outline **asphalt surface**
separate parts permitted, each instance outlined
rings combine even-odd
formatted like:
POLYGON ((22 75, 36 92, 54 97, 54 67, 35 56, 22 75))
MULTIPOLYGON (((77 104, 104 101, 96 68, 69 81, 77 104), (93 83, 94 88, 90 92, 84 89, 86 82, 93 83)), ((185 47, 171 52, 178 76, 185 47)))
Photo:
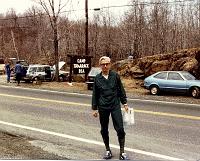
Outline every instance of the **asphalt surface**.
MULTIPOLYGON (((99 121, 91 116, 91 109, 90 105, 91 99, 91 91, 76 91, 72 93, 58 89, 54 91, 31 89, 25 89, 21 86, 17 88, 14 83, 6 84, 4 79, 0 79, 1 86, 0 87, 0 119, 0 131, 9 133, 18 138, 22 138, 20 143, 16 144, 10 144, 5 151, 0 149, 0 158, 7 156, 12 159, 71 159, 76 160, 101 159, 104 151, 102 144, 102 140, 99 133, 99 121), (29 151, 20 151, 17 149, 29 149, 29 151), (14 148, 10 148, 20 144, 21 145, 14 148), (3 156, 1 152, 5 152, 3 156), (56 92, 58 90, 63 92, 56 92)), ((199 139, 200 125, 200 99, 194 99, 188 96, 163 95, 161 96, 151 96, 147 94, 142 95, 135 93, 128 93, 129 102, 129 106, 134 108, 135 112, 135 125, 131 127, 126 127, 126 142, 127 152, 132 160, 173 160, 180 159, 197 161, 200 157, 200 143, 199 139)), ((116 146, 118 144, 116 134, 112 126, 112 122, 110 122, 110 138, 113 148, 114 159, 118 159, 118 150, 116 146)), ((3 145, 1 141, 3 149, 6 149, 6 141, 3 145)), ((6 140, 5 138, 10 138, 10 134, 8 137, 2 137, 6 140)), ((14 139, 8 139, 13 141, 14 139)))
MULTIPOLYGON (((28 89, 22 89, 22 87, 12 87, 0 86, 0 122, 0 131, 7 132, 21 136, 32 138, 30 142, 32 146, 40 148, 49 153, 61 158, 82 160, 93 159, 101 159, 104 149, 99 131, 99 121, 91 116, 91 109, 90 104, 91 100, 91 96, 87 94, 76 94, 61 92, 44 91, 28 89)), ((127 152, 132 160, 175 160, 179 159, 188 160, 196 160, 200 159, 200 142, 199 138, 200 128, 200 107, 196 99, 193 103, 193 98, 184 97, 180 96, 179 101, 173 102, 177 97, 172 99, 168 98, 167 102, 163 102, 161 98, 167 96, 161 96, 156 101, 155 97, 143 96, 138 97, 138 95, 132 96, 129 93, 129 105, 135 109, 135 125, 131 127, 126 127, 126 142, 127 152)), ((114 145, 118 145, 116 134, 112 126, 112 122, 110 122, 110 138, 113 148, 114 159, 118 159, 118 148, 114 145)))

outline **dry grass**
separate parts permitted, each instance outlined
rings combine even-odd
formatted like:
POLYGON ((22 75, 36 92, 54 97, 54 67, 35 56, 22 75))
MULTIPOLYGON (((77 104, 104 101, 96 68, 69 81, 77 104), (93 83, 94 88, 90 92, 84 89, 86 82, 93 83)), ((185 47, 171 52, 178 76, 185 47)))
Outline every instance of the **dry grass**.
MULTIPOLYGON (((33 84, 27 83, 23 83, 20 85, 24 87, 39 88, 44 89, 57 90, 61 91, 78 92, 83 92, 81 93, 92 92, 87 90, 87 84, 85 83, 79 83, 75 82, 71 83, 74 84, 71 86, 67 83, 69 82, 42 82, 42 84, 40 85, 33 84)), ((148 91, 147 90, 140 86, 144 83, 143 82, 142 80, 128 79, 122 79, 122 82, 127 93, 131 93, 144 94, 148 91)))
MULTIPOLYGON (((79 92, 83 93, 92 92, 87 90, 87 84, 83 82, 84 83, 81 83, 73 82, 73 86, 71 86, 67 83, 69 82, 43 82, 39 85, 40 84, 30 83, 24 83, 22 82, 20 86, 22 87, 33 88, 45 89, 54 90, 64 91, 75 92, 79 92)), ((143 80, 137 80, 130 78, 122 78, 122 81, 125 88, 126 92, 131 93, 144 94, 148 91, 147 90, 140 86, 143 85, 143 80)), ((6 81, 6 77, 5 75, 1 76, 3 75, 0 76, 1 83, 6 84, 12 86, 16 86, 16 83, 11 83, 7 84, 6 81)))
POLYGON ((69 82, 41 82, 43 83, 39 85, 30 83, 21 83, 21 86, 26 87, 35 88, 46 89, 53 90, 66 91, 77 92, 86 91, 87 89, 87 87, 85 83, 79 83, 73 82, 73 85, 72 86, 67 83, 69 82))
POLYGON ((140 86, 143 85, 143 80, 128 79, 124 79, 126 78, 122 79, 122 82, 126 91, 126 92, 131 93, 144 94, 148 91, 147 90, 140 86))

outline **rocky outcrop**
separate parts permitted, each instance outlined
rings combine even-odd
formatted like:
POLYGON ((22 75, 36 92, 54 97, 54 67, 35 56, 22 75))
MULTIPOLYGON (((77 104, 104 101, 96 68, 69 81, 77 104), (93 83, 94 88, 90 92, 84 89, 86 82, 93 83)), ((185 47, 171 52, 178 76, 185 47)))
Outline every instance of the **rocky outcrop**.
POLYGON ((181 70, 182 71, 188 71, 199 79, 200 79, 200 48, 196 48, 194 49, 189 49, 167 54, 162 54, 144 57, 137 59, 128 60, 124 60, 117 62, 113 64, 112 68, 118 71, 122 76, 127 77, 138 78, 138 79, 147 77, 148 76, 156 72, 168 70, 175 71, 181 70))

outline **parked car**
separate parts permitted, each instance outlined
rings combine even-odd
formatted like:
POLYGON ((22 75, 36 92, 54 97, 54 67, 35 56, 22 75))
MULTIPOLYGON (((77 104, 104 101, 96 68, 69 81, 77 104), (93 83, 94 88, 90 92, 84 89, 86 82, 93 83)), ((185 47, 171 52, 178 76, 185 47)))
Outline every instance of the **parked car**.
MULTIPOLYGON (((63 61, 60 61, 58 65, 59 69, 59 80, 62 81, 68 81, 69 77, 69 71, 60 70, 62 69, 62 67, 67 63, 63 61)), ((55 65, 51 67, 51 72, 53 76, 54 79, 55 77, 55 65)))
POLYGON ((87 78, 86 85, 87 83, 88 90, 92 90, 95 76, 101 72, 101 68, 99 67, 92 67, 89 72, 87 78))
POLYGON ((29 66, 29 63, 25 60, 18 60, 15 58, 9 58, 9 59, 11 63, 11 79, 16 80, 16 77, 14 69, 17 61, 18 62, 21 64, 22 68, 22 73, 21 77, 23 78, 21 78, 23 81, 26 76, 27 71, 29 66))
POLYGON ((49 65, 45 65, 36 64, 32 65, 29 65, 26 75, 24 78, 25 81, 38 81, 36 80, 47 81, 45 80, 50 81, 52 80, 52 76, 51 69, 49 65))
POLYGON ((188 72, 184 71, 162 71, 151 75, 144 80, 144 86, 148 89, 150 90, 150 94, 154 95, 158 95, 161 92, 172 92, 188 94, 195 98, 198 98, 200 94, 200 80, 196 80, 196 78, 188 72))
POLYGON ((11 63, 11 68, 14 68, 16 64, 16 62, 19 62, 27 71, 28 69, 29 63, 25 60, 19 60, 16 58, 9 58, 9 59, 11 63))
POLYGON ((0 58, 0 74, 5 74, 5 63, 3 58, 0 58))

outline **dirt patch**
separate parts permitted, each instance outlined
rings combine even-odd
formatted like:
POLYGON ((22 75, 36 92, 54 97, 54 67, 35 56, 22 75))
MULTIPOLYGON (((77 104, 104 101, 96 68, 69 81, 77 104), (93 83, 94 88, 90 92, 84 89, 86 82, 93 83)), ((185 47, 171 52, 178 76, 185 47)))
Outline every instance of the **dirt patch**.
POLYGON ((127 93, 134 93, 144 95, 145 95, 149 92, 143 87, 144 82, 143 84, 143 80, 139 80, 133 79, 129 78, 131 79, 122 79, 122 82, 127 93))
POLYGON ((11 134, 0 132, 0 159, 27 159, 25 160, 34 159, 51 159, 49 160, 56 159, 66 159, 68 158, 63 158, 53 154, 47 152, 38 147, 33 146, 28 142, 32 139, 24 138, 26 137, 16 136, 11 134))

